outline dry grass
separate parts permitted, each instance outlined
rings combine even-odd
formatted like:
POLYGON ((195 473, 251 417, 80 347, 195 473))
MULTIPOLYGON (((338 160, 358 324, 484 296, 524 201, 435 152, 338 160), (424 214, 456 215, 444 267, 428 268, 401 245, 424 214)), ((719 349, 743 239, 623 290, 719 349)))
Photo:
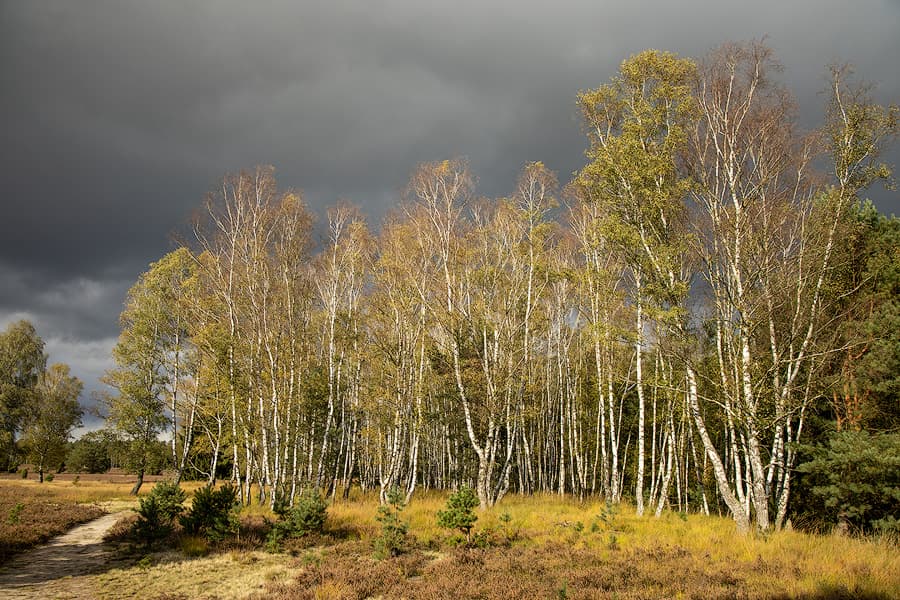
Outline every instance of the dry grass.
POLYGON ((64 478, 60 475, 51 482, 38 483, 36 479, 30 479, 24 480, 7 476, 0 477, 0 490, 7 490, 7 494, 21 493, 30 498, 59 502, 80 503, 97 503, 114 500, 127 499, 132 483, 96 479, 92 476, 82 476, 77 482, 72 478, 64 478))
POLYGON ((457 549, 446 555, 417 552, 390 560, 376 561, 366 555, 365 548, 348 544, 322 552, 320 556, 297 561, 298 573, 295 581, 270 584, 260 598, 499 598, 805 598, 891 598, 897 587, 880 590, 824 581, 795 590, 782 577, 793 577, 791 569, 761 563, 750 567, 723 563, 708 564, 680 547, 664 547, 654 550, 639 549, 599 552, 561 542, 547 544, 483 549, 457 549))
MULTIPOLYGON (((19 489, 29 497, 49 500, 54 502, 93 503, 101 504, 106 502, 127 503, 136 506, 136 499, 128 494, 134 485, 135 477, 122 472, 112 472, 101 474, 79 474, 65 473, 56 475, 52 482, 39 483, 36 476, 29 475, 29 479, 21 479, 17 474, 0 474, 0 489, 19 489)), ((140 496, 149 493, 155 483, 166 478, 160 476, 147 476, 141 489, 140 496)), ((200 486, 202 482, 187 482, 182 484, 185 489, 192 490, 200 486)))
MULTIPOLYGON (((325 533, 285 545, 291 555, 258 553, 265 537, 265 518, 274 518, 264 507, 252 506, 244 511, 241 539, 210 548, 196 540, 182 540, 173 550, 132 557, 133 566, 93 576, 93 585, 100 597, 193 598, 472 598, 794 598, 803 599, 866 598, 900 598, 900 549, 895 540, 870 540, 784 531, 765 536, 739 536, 732 521, 723 518, 665 513, 660 519, 636 516, 629 506, 610 511, 601 501, 580 502, 555 496, 507 497, 498 507, 480 513, 475 532, 480 532, 484 547, 462 547, 454 533, 436 527, 436 513, 446 503, 446 493, 419 493, 403 513, 414 539, 408 554, 382 561, 374 560, 372 542, 379 532, 376 522, 377 496, 354 491, 349 501, 338 500, 329 507, 325 533)), ((113 495, 113 488, 97 488, 92 495, 113 495)))
MULTIPOLYGON (((89 521, 105 513, 128 509, 137 506, 136 498, 129 496, 134 477, 118 473, 93 475, 79 475, 64 474, 56 476, 52 482, 38 483, 36 478, 21 479, 18 475, 0 475, 0 565, 14 554, 40 544, 78 524, 89 521)), ((142 486, 141 495, 149 493, 158 477, 142 486)), ((200 483, 192 482, 182 486, 189 490, 199 487, 200 483)))
POLYGON ((180 551, 150 554, 130 568, 112 570, 95 577, 94 586, 98 596, 107 599, 156 598, 242 598, 264 589, 266 585, 276 583, 288 577, 289 568, 284 557, 260 552, 233 551, 196 559, 187 558, 180 551))
POLYGON ((105 511, 98 505, 76 501, 70 497, 74 495, 63 489, 61 484, 49 483, 42 485, 28 481, 13 482, 0 481, 0 564, 6 562, 12 555, 42 543, 76 525, 101 516, 105 511))
POLYGON ((349 533, 351 539, 307 556, 296 563, 297 581, 268 586, 265 597, 330 598, 404 597, 409 598, 476 597, 492 598, 547 597, 584 598, 647 598, 670 597, 719 598, 900 598, 900 548, 890 540, 867 540, 784 531, 766 536, 739 536, 732 521, 722 518, 666 513, 660 518, 638 518, 627 505, 610 512, 603 503, 566 500, 555 496, 509 497, 498 506, 480 514, 476 527, 490 542, 490 548, 451 548, 452 534, 436 527, 435 514, 445 502, 444 494, 426 494, 416 497, 405 513, 418 548, 406 556, 384 561, 372 560, 370 541, 376 534, 374 496, 330 506, 328 526, 349 533))

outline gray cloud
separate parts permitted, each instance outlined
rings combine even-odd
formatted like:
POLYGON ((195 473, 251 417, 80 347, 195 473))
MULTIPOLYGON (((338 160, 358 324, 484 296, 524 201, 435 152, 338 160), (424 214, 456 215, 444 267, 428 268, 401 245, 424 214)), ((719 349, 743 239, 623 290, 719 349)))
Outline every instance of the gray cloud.
MULTIPOLYGON (((317 211, 341 197, 361 204, 377 223, 418 162, 467 154, 479 178, 481 194, 508 194, 520 166, 541 159, 565 179, 582 164, 585 143, 575 105, 576 92, 606 82, 624 57, 650 47, 697 57, 720 42, 766 36, 785 66, 784 78, 797 97, 806 127, 818 122, 826 63, 836 60, 852 62, 862 77, 877 82, 876 98, 883 103, 899 99, 900 4, 887 0, 851 3, 828 0, 737 2, 457 2, 431 3, 385 0, 366 2, 124 2, 118 1, 48 2, 0 2, 0 110, 4 123, 0 152, 0 321, 25 312, 37 321, 40 333, 76 362, 87 355, 81 373, 94 375, 96 354, 111 343, 125 291, 147 265, 173 247, 169 239, 223 174, 263 163, 276 165, 282 186, 302 188, 317 211)), ((882 210, 900 213, 897 194, 872 192, 882 210)), ((897 164, 900 154, 896 147, 887 158, 897 164)))
MULTIPOLYGON (((81 405, 88 409, 95 406, 94 394, 104 389, 99 380, 106 370, 114 367, 111 351, 116 342, 118 317, 126 291, 133 282, 126 280, 99 280, 80 277, 59 280, 36 272, 8 267, 0 261, 0 280, 5 284, 0 290, 0 331, 11 323, 23 319, 31 321, 44 341, 49 363, 62 362, 71 366, 73 374, 86 384, 80 399, 81 405)), ((88 412, 83 419, 86 427, 95 428, 99 425, 97 418, 88 412)))

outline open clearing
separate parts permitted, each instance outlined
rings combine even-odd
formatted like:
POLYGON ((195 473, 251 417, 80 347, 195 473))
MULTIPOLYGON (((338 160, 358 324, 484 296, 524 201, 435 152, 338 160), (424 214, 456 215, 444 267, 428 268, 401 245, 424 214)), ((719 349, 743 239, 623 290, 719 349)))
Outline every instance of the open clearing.
POLYGON ((275 518, 258 505, 245 508, 241 520, 257 523, 256 533, 209 547, 206 556, 191 556, 184 541, 153 549, 103 542, 103 533, 118 520, 130 515, 126 484, 57 482, 37 488, 30 482, 0 481, 8 494, 57 501, 86 502, 93 496, 113 513, 79 527, 41 547, 20 554, 0 570, 0 598, 222 598, 504 598, 787 598, 810 599, 855 598, 884 599, 900 597, 900 550, 894 540, 868 540, 836 535, 814 535, 788 530, 764 536, 739 536, 729 519, 666 512, 661 518, 637 518, 628 505, 612 511, 599 501, 580 502, 554 496, 508 497, 496 508, 479 513, 475 530, 482 533, 482 547, 463 547, 454 534, 436 527, 435 513, 443 507, 447 495, 436 493, 418 494, 402 514, 410 526, 411 539, 406 554, 385 560, 375 560, 372 545, 379 532, 375 519, 377 498, 354 491, 350 500, 329 505, 325 534, 286 543, 282 554, 262 552, 261 517, 275 518))

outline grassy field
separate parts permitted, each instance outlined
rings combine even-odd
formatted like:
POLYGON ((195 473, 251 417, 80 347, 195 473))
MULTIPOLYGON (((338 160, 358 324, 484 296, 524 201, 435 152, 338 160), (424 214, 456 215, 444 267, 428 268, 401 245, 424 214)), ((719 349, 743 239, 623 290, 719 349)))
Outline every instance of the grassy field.
MULTIPOLYGON (((456 534, 437 528, 435 514, 444 506, 445 494, 419 494, 404 512, 412 539, 405 555, 384 560, 374 558, 373 543, 378 534, 376 497, 356 495, 349 501, 330 505, 325 534, 286 545, 286 554, 274 556, 253 550, 253 543, 225 547, 224 551, 193 559, 172 551, 145 556, 145 566, 101 575, 99 589, 113 598, 143 592, 145 597, 182 598, 206 597, 305 598, 681 598, 900 598, 900 548, 891 540, 868 540, 834 535, 818 536, 788 530, 765 536, 739 536, 730 519, 666 513, 660 518, 637 518, 630 507, 611 508, 600 502, 580 502, 555 497, 508 497, 498 507, 479 514, 476 531, 481 547, 465 546, 456 534)), ((243 515, 259 520, 266 510, 252 506, 243 515)))
MULTIPOLYGON (((20 475, 8 474, 0 476, 0 565, 6 562, 12 555, 42 543, 78 524, 92 520, 107 512, 125 509, 136 506, 136 500, 129 495, 135 477, 120 473, 97 475, 80 475, 68 474, 56 475, 51 482, 38 483, 36 473, 23 480, 20 475)), ((159 477, 152 477, 141 490, 142 495, 148 492, 159 477)))
MULTIPOLYGON (((475 528, 477 544, 466 546, 455 533, 437 528, 435 514, 445 506, 446 494, 418 494, 402 514, 410 525, 410 542, 404 555, 383 560, 374 558, 373 541, 378 535, 377 498, 355 492, 350 500, 329 505, 325 534, 289 542, 280 555, 263 552, 264 517, 275 518, 259 505, 244 509, 241 538, 210 548, 186 538, 174 547, 151 551, 132 548, 132 559, 91 577, 90 584, 100 598, 392 598, 805 598, 900 598, 900 549, 895 540, 873 540, 834 535, 814 535, 788 530, 764 536, 739 536, 730 519, 666 513, 660 518, 637 518, 630 507, 611 508, 599 501, 579 502, 554 496, 508 497, 497 507, 480 513, 475 528)), ((37 490, 50 501, 119 501, 127 498, 128 484, 53 481, 37 490)), ((0 492, 6 497, 10 489, 32 491, 37 483, 0 481, 0 492)))
POLYGON ((35 481, 7 480, 0 480, 0 564, 4 563, 14 554, 41 543, 68 530, 75 525, 101 516, 105 511, 97 502, 102 498, 111 496, 94 485, 75 486, 71 483, 52 482, 39 484, 35 481))
POLYGON ((435 512, 443 507, 444 496, 432 495, 414 501, 405 514, 417 539, 416 549, 402 557, 386 561, 373 561, 370 542, 376 534, 374 501, 337 504, 329 509, 331 527, 358 539, 307 551, 295 564, 299 573, 294 581, 270 584, 265 596, 288 598, 444 597, 537 598, 657 598, 661 597, 730 598, 890 598, 900 596, 900 548, 890 540, 865 540, 834 536, 817 536, 791 531, 748 537, 737 535, 733 522, 724 518, 666 513, 660 518, 637 518, 630 507, 612 509, 599 502, 580 503, 554 497, 511 497, 480 516, 475 528, 487 532, 485 548, 453 548, 448 542, 448 533, 435 526, 435 512), (505 513, 509 518, 506 523, 499 518, 505 513))

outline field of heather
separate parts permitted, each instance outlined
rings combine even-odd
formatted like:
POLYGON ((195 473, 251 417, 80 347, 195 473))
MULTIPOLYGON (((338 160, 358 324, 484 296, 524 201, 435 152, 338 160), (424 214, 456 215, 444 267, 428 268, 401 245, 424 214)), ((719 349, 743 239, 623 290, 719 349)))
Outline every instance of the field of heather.
MULTIPOLYGON (((789 530, 764 535, 740 536, 729 518, 665 512, 660 518, 636 516, 630 506, 612 507, 595 500, 580 502, 555 496, 507 497, 497 507, 477 513, 472 542, 466 543, 458 533, 437 527, 436 513, 445 507, 446 493, 418 494, 400 515, 410 531, 401 555, 377 559, 374 544, 378 537, 377 498, 354 491, 350 499, 329 504, 323 533, 286 541, 276 552, 265 548, 266 530, 277 516, 254 504, 240 513, 241 527, 235 538, 212 543, 178 533, 161 544, 150 546, 123 542, 135 516, 126 517, 108 537, 117 558, 104 569, 53 583, 55 592, 64 593, 69 585, 103 598, 449 598, 817 598, 896 598, 900 592, 900 549, 895 540, 812 534, 789 530)), ((110 476, 40 483, 0 478, 0 546, 15 549, 12 539, 33 544, 102 512, 104 507, 135 506, 127 496, 130 484, 110 476)))
POLYGON ((99 493, 96 485, 89 488, 77 488, 70 483, 66 484, 54 482, 41 485, 31 481, 13 481, 3 478, 0 482, 0 566, 14 554, 30 548, 66 531, 77 524, 92 520, 104 514, 105 510, 97 503, 107 494, 99 493))

